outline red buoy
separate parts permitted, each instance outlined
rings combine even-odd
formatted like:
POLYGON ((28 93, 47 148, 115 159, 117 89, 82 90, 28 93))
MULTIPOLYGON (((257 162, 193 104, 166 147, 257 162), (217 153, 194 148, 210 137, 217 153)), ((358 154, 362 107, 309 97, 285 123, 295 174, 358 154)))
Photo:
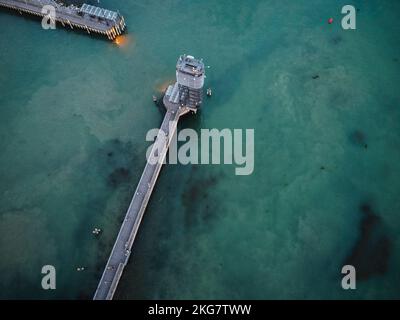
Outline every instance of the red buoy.
POLYGON ((329 18, 328 21, 329 24, 332 24, 334 20, 332 19, 334 18, 329 18))

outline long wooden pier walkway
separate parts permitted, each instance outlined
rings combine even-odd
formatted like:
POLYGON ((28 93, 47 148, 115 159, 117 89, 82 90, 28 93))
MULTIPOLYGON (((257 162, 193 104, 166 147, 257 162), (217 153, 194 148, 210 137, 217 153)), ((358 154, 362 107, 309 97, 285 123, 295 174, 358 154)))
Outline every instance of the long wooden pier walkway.
POLYGON ((44 6, 49 5, 55 8, 55 21, 59 23, 64 27, 76 28, 81 29, 89 34, 91 33, 95 33, 107 36, 109 40, 114 40, 118 35, 122 34, 126 26, 123 16, 122 16, 117 12, 85 4, 79 7, 73 5, 65 6, 53 0, 0 0, 0 6, 14 10, 22 14, 22 12, 41 17, 48 15, 42 12, 44 6))
POLYGON ((204 71, 204 63, 200 60, 196 59, 192 56, 183 55, 179 57, 176 68, 177 72, 177 81, 174 85, 170 85, 166 91, 163 99, 163 103, 167 110, 159 131, 152 148, 147 158, 147 162, 125 217, 104 271, 95 293, 93 299, 98 300, 111 300, 113 297, 125 266, 128 262, 133 244, 147 205, 168 151, 171 142, 176 132, 179 119, 182 115, 191 112, 196 113, 202 101, 202 90, 205 76, 204 71), (190 76, 190 80, 185 80, 190 76))
POLYGON ((93 298, 95 300, 111 300, 113 297, 121 276, 130 256, 132 247, 144 213, 154 187, 166 156, 171 141, 176 131, 179 118, 191 110, 185 107, 181 107, 177 104, 166 104, 167 110, 149 157, 136 190, 129 207, 104 271, 93 298), (159 160, 155 163, 155 159, 159 160))

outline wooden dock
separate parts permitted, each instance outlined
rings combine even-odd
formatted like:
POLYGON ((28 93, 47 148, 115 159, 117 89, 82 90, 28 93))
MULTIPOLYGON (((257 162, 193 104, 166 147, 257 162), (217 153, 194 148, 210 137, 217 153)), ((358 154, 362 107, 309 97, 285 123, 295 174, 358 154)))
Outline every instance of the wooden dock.
POLYGON ((145 167, 130 204, 104 271, 93 298, 95 300, 111 300, 113 297, 121 276, 130 256, 132 247, 146 208, 160 172, 167 153, 169 146, 176 131, 179 118, 190 111, 188 108, 179 106, 178 104, 166 104, 167 111, 151 151, 149 159, 159 159, 156 163, 148 160, 145 167))
POLYGON ((43 13, 42 10, 44 6, 49 5, 55 8, 56 15, 54 21, 65 27, 75 28, 80 29, 89 34, 93 33, 103 35, 108 37, 108 39, 113 40, 125 30, 126 26, 124 18, 117 12, 89 5, 84 4, 80 7, 72 5, 68 6, 65 6, 53 0, 0 0, 0 7, 4 7, 21 13, 25 13, 43 18, 48 13, 43 13))
POLYGON ((177 80, 174 85, 170 85, 165 92, 163 99, 163 103, 167 111, 159 131, 152 148, 148 156, 147 162, 128 209, 98 286, 93 298, 95 300, 112 300, 124 269, 128 262, 133 244, 146 208, 168 151, 171 142, 176 132, 178 122, 181 116, 190 112, 196 113, 201 104, 202 98, 202 90, 205 78, 203 61, 196 59, 192 56, 183 55, 179 57, 176 68, 177 72, 177 80), (187 79, 188 75, 192 78, 187 79))

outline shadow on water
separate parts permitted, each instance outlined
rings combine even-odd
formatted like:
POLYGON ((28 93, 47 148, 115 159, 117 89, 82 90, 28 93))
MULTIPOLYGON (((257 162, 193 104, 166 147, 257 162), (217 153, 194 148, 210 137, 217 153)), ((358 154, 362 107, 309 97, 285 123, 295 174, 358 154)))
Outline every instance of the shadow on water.
POLYGON ((352 265, 356 268, 357 274, 357 279, 362 280, 366 280, 377 275, 382 275, 387 272, 389 259, 391 254, 391 242, 388 236, 384 232, 381 219, 378 214, 376 214, 369 203, 365 202, 360 205, 360 211, 362 215, 362 219, 359 228, 360 228, 359 233, 360 235, 352 251, 346 259, 345 264, 352 265))

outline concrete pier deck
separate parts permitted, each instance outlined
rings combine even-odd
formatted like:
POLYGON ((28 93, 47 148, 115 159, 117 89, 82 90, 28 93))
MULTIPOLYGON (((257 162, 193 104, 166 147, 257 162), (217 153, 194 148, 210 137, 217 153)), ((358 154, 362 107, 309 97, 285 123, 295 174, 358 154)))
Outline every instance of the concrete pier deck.
POLYGON ((43 17, 47 15, 47 13, 42 13, 42 10, 45 5, 49 5, 55 8, 56 14, 55 21, 66 27, 81 29, 89 34, 91 33, 95 33, 107 36, 109 40, 114 40, 118 35, 122 34, 126 26, 123 16, 116 12, 84 4, 80 7, 72 5, 68 6, 65 6, 53 0, 0 0, 0 7, 3 7, 14 10, 22 14, 23 12, 34 16, 43 17))
POLYGON ((176 68, 177 81, 173 85, 169 85, 163 97, 163 103, 167 111, 157 136, 148 156, 147 162, 125 217, 104 271, 93 298, 95 300, 111 300, 113 297, 125 266, 128 262, 133 244, 147 205, 168 151, 169 147, 177 129, 177 125, 180 117, 185 114, 191 112, 196 113, 202 102, 202 90, 205 78, 203 61, 188 55, 181 55, 178 60, 176 68))
POLYGON ((159 159, 156 163, 148 160, 145 167, 125 217, 104 271, 94 296, 93 300, 111 300, 113 297, 123 271, 129 259, 134 241, 147 205, 161 169, 168 150, 169 146, 176 131, 179 118, 191 110, 178 104, 166 103, 167 112, 161 125, 160 130, 152 148, 149 159, 159 159))

